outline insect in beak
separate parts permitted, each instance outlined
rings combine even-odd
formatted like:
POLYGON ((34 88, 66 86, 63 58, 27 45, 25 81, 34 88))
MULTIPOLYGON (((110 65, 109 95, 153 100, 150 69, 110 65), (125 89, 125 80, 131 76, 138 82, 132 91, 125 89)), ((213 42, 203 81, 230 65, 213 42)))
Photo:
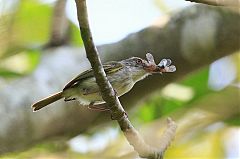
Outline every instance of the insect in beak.
POLYGON ((162 74, 164 72, 174 72, 176 71, 176 67, 173 65, 171 65, 172 61, 169 59, 162 59, 158 65, 157 66, 154 60, 154 58, 151 53, 147 53, 146 56, 148 63, 147 61, 145 65, 145 69, 151 73, 158 73, 162 74))

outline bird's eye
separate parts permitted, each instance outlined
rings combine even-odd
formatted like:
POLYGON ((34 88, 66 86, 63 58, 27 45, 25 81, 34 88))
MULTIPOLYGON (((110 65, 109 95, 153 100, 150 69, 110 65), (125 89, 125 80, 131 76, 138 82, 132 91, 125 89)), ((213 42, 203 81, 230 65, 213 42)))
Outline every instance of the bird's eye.
POLYGON ((141 59, 137 59, 136 63, 139 64, 143 63, 142 62, 142 60, 141 59))

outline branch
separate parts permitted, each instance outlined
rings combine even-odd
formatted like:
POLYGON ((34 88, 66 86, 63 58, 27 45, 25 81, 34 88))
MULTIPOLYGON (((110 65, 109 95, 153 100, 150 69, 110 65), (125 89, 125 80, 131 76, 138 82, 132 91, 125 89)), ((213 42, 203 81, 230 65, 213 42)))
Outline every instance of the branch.
POLYGON ((240 1, 238 0, 185 0, 188 1, 197 3, 208 4, 206 5, 221 6, 235 7, 239 7, 240 1))
POLYGON ((69 26, 69 22, 66 16, 65 9, 66 4, 66 0, 57 0, 56 3, 54 7, 52 19, 52 24, 51 28, 50 39, 46 47, 59 46, 67 43, 69 39, 69 33, 68 35, 69 26))
POLYGON ((168 124, 170 128, 166 130, 163 136, 164 141, 161 148, 157 149, 153 148, 145 143, 143 139, 138 132, 133 126, 129 120, 122 106, 111 85, 107 78, 102 65, 95 45, 94 44, 91 32, 89 26, 87 11, 86 0, 75 0, 76 2, 78 18, 81 34, 85 48, 87 56, 90 62, 93 69, 96 80, 101 92, 102 97, 109 107, 111 111, 112 118, 117 120, 120 127, 128 141, 134 148, 138 152, 139 156, 148 158, 157 159, 163 158, 163 154, 166 149, 170 143, 172 139, 175 134, 176 129, 176 125, 170 118, 168 124))
POLYGON ((94 44, 90 29, 89 28, 88 17, 86 7, 86 1, 84 0, 76 0, 77 7, 77 11, 79 23, 81 34, 85 48, 87 56, 90 62, 93 69, 96 80, 101 92, 103 100, 106 101, 107 104, 112 107, 111 109, 114 114, 113 117, 118 117, 123 115, 124 114, 124 110, 123 109, 120 105, 120 103, 118 99, 115 95, 115 93, 112 87, 108 81, 102 65, 95 45, 94 44))

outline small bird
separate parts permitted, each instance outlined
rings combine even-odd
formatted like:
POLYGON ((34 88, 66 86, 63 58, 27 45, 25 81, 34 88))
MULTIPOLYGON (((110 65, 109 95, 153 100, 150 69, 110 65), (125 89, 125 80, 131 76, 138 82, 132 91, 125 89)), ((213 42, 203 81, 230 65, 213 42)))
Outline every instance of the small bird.
MULTIPOLYGON (((176 67, 173 65, 170 66, 172 60, 168 59, 162 59, 158 66, 155 64, 153 56, 149 52, 146 55, 147 60, 142 59, 138 57, 133 57, 117 62, 118 61, 113 61, 103 64, 103 67, 108 79, 116 93, 117 96, 119 97, 131 90, 135 83, 143 79, 149 75, 154 73, 171 72, 176 71, 176 67)), ((63 90, 57 93, 43 99, 37 102, 32 105, 33 111, 36 111, 64 97, 64 101, 70 101, 75 100, 79 101, 81 105, 87 105, 90 109, 103 110, 107 110, 107 107, 101 107, 101 105, 106 102, 102 99, 100 91, 95 79, 94 74, 92 69, 89 69, 79 75, 68 83, 66 85, 63 90)))

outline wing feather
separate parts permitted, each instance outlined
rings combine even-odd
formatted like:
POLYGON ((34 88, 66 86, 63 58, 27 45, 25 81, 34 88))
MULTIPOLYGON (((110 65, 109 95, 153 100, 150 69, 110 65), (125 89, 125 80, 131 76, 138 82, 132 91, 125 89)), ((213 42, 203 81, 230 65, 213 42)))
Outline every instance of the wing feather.
MULTIPOLYGON (((92 67, 91 69, 85 71, 80 74, 76 77, 66 84, 63 90, 65 90, 69 88, 71 88, 79 84, 82 80, 93 77, 94 75, 92 67)), ((111 75, 110 74, 123 68, 125 66, 119 62, 113 61, 112 61, 104 64, 103 65, 104 71, 105 71, 107 75, 111 75)))

